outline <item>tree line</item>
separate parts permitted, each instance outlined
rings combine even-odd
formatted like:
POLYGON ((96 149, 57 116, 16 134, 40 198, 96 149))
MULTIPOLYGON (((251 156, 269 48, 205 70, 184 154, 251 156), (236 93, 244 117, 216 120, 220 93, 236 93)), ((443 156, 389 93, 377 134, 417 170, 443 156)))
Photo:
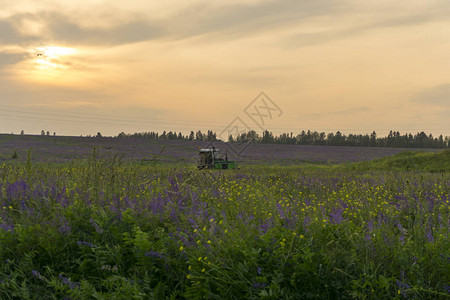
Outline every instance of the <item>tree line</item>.
MULTIPOLYGON (((408 133, 402 134, 398 131, 390 131, 387 136, 379 137, 374 130, 371 134, 344 134, 339 131, 330 133, 320 132, 307 130, 295 135, 292 133, 284 133, 276 135, 266 130, 260 136, 254 129, 236 136, 230 135, 225 142, 248 143, 281 144, 304 145, 354 146, 355 147, 383 147, 406 148, 440 148, 442 149, 450 147, 450 137, 441 135, 435 137, 422 131, 415 134, 408 133)), ((166 140, 218 141, 217 134, 210 129, 204 134, 200 130, 196 132, 192 131, 187 135, 184 135, 180 132, 165 131, 161 134, 157 132, 148 132, 128 134, 122 132, 116 137, 123 138, 140 138, 166 140)))
POLYGON ((121 138, 125 137, 138 138, 170 140, 181 140, 212 141, 218 141, 217 134, 211 130, 208 130, 207 133, 202 133, 200 130, 195 133, 192 130, 189 135, 183 135, 180 131, 179 133, 170 131, 169 132, 163 131, 163 133, 153 132, 147 132, 139 133, 127 134, 123 132, 119 133, 117 137, 121 138))

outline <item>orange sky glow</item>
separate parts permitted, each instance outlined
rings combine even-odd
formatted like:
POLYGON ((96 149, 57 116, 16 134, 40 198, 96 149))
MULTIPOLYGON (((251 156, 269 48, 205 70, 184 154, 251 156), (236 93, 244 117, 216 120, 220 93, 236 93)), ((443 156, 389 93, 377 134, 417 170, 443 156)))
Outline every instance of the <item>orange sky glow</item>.
POLYGON ((423 130, 428 133, 450 135, 450 2, 434 0, 427 1, 285 0, 206 1, 194 0, 143 1, 93 0, 62 1, 0 0, 0 132, 38 134, 43 130, 65 135, 84 135, 91 134, 116 135, 120 132, 169 131, 212 130, 220 132, 238 116, 252 129, 263 131, 245 112, 247 106, 263 90, 283 113, 261 126, 275 133, 309 130, 351 133, 369 133, 373 130, 382 135, 392 130, 415 133, 423 130))

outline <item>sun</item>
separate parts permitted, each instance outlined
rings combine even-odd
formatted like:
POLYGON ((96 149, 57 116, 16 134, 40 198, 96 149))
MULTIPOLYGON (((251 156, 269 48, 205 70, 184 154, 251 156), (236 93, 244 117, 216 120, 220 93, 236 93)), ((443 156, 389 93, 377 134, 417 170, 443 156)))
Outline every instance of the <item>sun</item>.
POLYGON ((38 65, 39 69, 44 70, 54 69, 52 70, 60 69, 64 69, 68 64, 67 57, 76 53, 76 51, 74 48, 51 46, 47 46, 45 47, 40 47, 36 48, 36 59, 35 61, 38 65))
POLYGON ((22 72, 23 76, 34 81, 46 82, 54 84, 60 84, 64 82, 73 81, 74 71, 74 66, 78 65, 76 64, 78 50, 70 47, 54 46, 41 46, 29 50, 29 57, 22 69, 25 72, 22 72))

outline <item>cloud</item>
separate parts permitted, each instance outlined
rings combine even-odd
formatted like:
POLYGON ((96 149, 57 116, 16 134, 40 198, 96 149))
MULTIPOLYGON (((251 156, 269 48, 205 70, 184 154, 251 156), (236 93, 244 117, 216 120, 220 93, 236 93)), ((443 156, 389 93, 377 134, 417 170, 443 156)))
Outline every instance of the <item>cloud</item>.
POLYGON ((4 20, 0 20, 0 42, 4 44, 13 43, 17 41, 18 33, 17 31, 12 24, 12 23, 7 20, 3 19, 4 20))
MULTIPOLYGON (((450 13, 450 5, 437 7, 432 7, 416 12, 404 12, 398 13, 395 11, 384 13, 383 15, 367 16, 368 21, 361 23, 362 22, 357 22, 353 25, 341 28, 322 31, 311 33, 303 33, 290 36, 288 44, 296 46, 306 46, 326 43, 351 37, 360 35, 370 31, 387 28, 411 26, 419 25, 432 22, 444 21, 448 21, 448 16, 450 13)), ((350 7, 346 13, 350 15, 353 13, 350 7)))
POLYGON ((276 1, 266 1, 255 4, 235 4, 218 7, 212 7, 205 4, 189 7, 179 15, 179 24, 181 24, 174 33, 177 36, 188 37, 205 34, 222 33, 250 35, 260 31, 273 29, 284 25, 298 22, 313 17, 329 14, 338 7, 334 1, 316 0, 318 1, 281 0, 276 1))
POLYGON ((36 31, 37 27, 36 25, 38 21, 36 16, 32 14, 19 14, 11 16, 7 18, 0 19, 0 42, 4 45, 21 45, 32 42, 38 39, 40 35, 36 31))
POLYGON ((420 92, 411 99, 412 102, 432 105, 446 108, 450 109, 450 84, 443 84, 432 88, 424 90, 420 92))
POLYGON ((118 45, 165 38, 176 40, 205 35, 226 38, 230 35, 249 35, 306 19, 312 17, 329 13, 337 7, 332 2, 324 0, 310 1, 288 0, 280 0, 276 1, 264 1, 256 4, 238 3, 217 6, 207 3, 192 5, 172 16, 164 19, 152 19, 150 15, 146 15, 141 12, 130 13, 116 12, 123 15, 121 23, 113 23, 108 19, 100 26, 89 26, 78 20, 84 19, 77 15, 71 15, 66 12, 58 11, 42 11, 35 13, 27 13, 17 14, 4 19, 0 19, 0 41, 9 44, 21 44, 36 40, 64 42, 72 44, 105 45, 118 45))
POLYGON ((25 45, 34 42, 47 43, 50 41, 60 43, 68 43, 72 45, 82 44, 91 45, 119 45, 153 39, 161 35, 161 30, 151 22, 145 19, 135 19, 119 24, 111 24, 105 27, 91 26, 84 26, 73 20, 67 14, 60 12, 41 12, 34 14, 18 14, 4 19, 0 19, 0 43, 12 45, 25 45))
POLYGON ((409 10, 376 11, 372 13, 369 8, 346 1, 317 0, 313 1, 301 0, 266 0, 257 2, 229 3, 221 4, 206 2, 192 4, 172 15, 161 18, 154 18, 150 10, 126 12, 111 8, 107 13, 119 16, 114 20, 94 10, 76 13, 59 10, 43 10, 33 13, 21 13, 0 20, 0 41, 7 44, 21 44, 32 41, 41 41, 64 42, 72 44, 105 45, 118 45, 158 39, 170 39, 175 40, 201 36, 206 38, 225 39, 238 36, 246 36, 295 24, 301 26, 309 19, 331 16, 337 20, 341 17, 354 17, 360 20, 362 15, 367 14, 367 22, 353 22, 354 25, 313 33, 305 33, 294 35, 289 38, 289 43, 295 46, 318 44, 354 36, 374 29, 415 25, 440 20, 447 20, 450 13, 450 5, 441 4, 437 6, 430 5, 409 10), (87 25, 85 19, 96 19, 97 26, 87 25))
POLYGON ((11 65, 19 62, 24 59, 24 57, 27 55, 23 53, 10 53, 0 52, 0 69, 8 65, 11 65))
POLYGON ((98 27, 87 27, 80 25, 73 21, 67 19, 65 15, 57 13, 51 13, 47 15, 46 27, 48 28, 48 36, 53 40, 68 42, 72 44, 107 45, 118 45, 137 42, 154 39, 161 36, 162 32, 158 26, 147 20, 143 19, 136 19, 120 24, 102 28, 98 27))

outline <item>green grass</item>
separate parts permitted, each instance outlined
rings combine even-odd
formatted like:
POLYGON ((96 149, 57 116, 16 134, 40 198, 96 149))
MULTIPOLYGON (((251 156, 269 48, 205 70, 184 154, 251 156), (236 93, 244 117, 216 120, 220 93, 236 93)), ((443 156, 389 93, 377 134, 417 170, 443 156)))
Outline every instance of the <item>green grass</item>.
MULTIPOLYGON (((217 171, 197 171, 193 165, 181 165, 122 162, 116 158, 94 156, 88 160, 57 164, 25 162, 0 164, 0 299, 187 299, 447 299, 450 250, 449 228, 450 174, 430 173, 431 167, 423 171, 405 171, 404 164, 411 154, 406 153, 370 163, 371 169, 357 165, 245 166, 239 170, 217 171), (384 168, 382 161, 400 161, 400 168, 394 172, 384 168)), ((425 158, 436 166, 445 159, 446 153, 425 158)))
POLYGON ((432 172, 450 172, 450 150, 445 150, 439 153, 419 152, 403 152, 395 155, 369 161, 365 162, 359 162, 345 165, 346 168, 357 170, 380 170, 403 171, 432 172))

